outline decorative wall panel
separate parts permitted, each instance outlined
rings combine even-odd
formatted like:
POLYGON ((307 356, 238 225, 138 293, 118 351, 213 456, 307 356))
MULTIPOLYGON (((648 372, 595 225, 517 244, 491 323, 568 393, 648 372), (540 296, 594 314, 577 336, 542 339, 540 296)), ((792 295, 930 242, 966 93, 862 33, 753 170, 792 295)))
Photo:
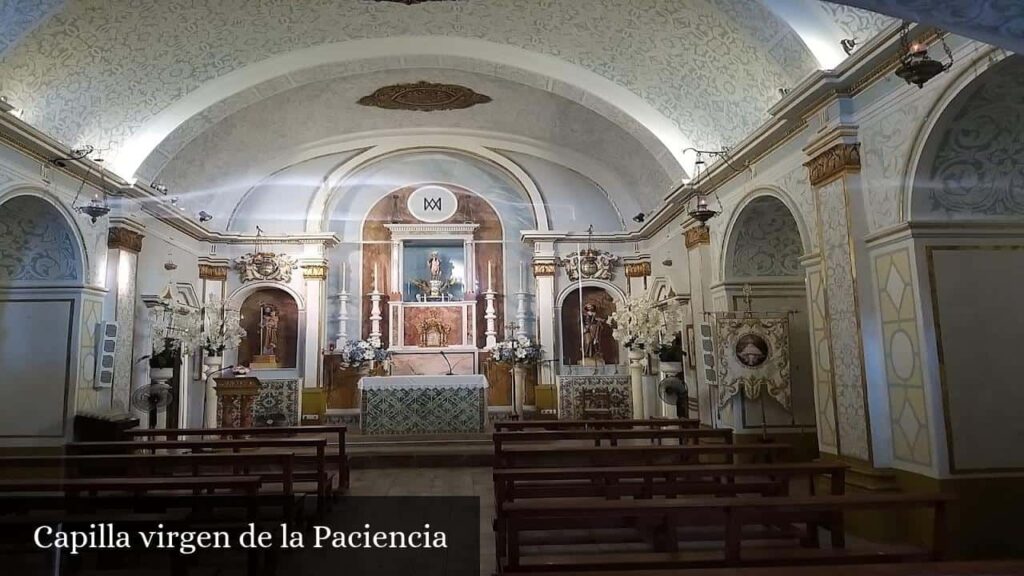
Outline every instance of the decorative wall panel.
POLYGON ((812 344, 812 356, 814 372, 815 407, 819 444, 825 452, 837 453, 837 445, 835 411, 835 401, 831 369, 832 361, 826 309, 826 296, 824 292, 824 280, 819 264, 807 270, 807 283, 810 312, 810 324, 812 344))
POLYGON ((847 212, 845 182, 842 178, 817 189, 819 220, 827 307, 826 311, 832 355, 832 372, 835 385, 835 398, 838 415, 837 423, 841 454, 870 461, 870 452, 860 331, 847 212))
POLYGON ((261 379, 258 394, 253 406, 253 422, 257 425, 261 425, 269 420, 273 420, 277 425, 290 426, 298 425, 298 390, 299 382, 295 379, 283 379, 265 380, 261 379))
POLYGON ((916 295, 919 291, 913 280, 909 248, 903 248, 896 251, 876 256, 874 269, 881 321, 886 378, 889 395, 894 457, 898 460, 928 466, 932 462, 927 409, 921 363, 921 340, 918 325, 916 295))
POLYGON ((96 327, 102 317, 102 301, 83 300, 81 322, 79 330, 80 338, 80 345, 78 354, 79 364, 77 403, 79 410, 96 410, 101 408, 100 395, 107 397, 109 403, 109 390, 97 391, 93 389, 95 377, 96 347, 96 327))
POLYGON ((82 279, 82 266, 73 234, 66 221, 58 210, 43 200, 30 196, 18 196, 0 205, 0 283, 73 281, 82 279))

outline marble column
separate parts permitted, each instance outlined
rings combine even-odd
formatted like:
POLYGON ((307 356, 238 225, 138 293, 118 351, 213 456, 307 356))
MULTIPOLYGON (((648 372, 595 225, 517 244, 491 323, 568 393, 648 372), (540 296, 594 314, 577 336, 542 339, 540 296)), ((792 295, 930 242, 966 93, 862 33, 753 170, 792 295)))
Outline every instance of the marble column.
MULTIPOLYGON (((689 276, 691 280, 691 297, 690 302, 695 333, 694 344, 699 350, 701 339, 701 324, 706 322, 705 312, 714 310, 710 293, 710 280, 712 276, 713 257, 711 252, 710 229, 706 226, 697 224, 684 230, 684 241, 688 256, 689 276)), ((703 357, 694 350, 687 350, 687 354, 696 354, 695 361, 696 368, 695 379, 696 386, 691 386, 688 392, 698 405, 698 416, 703 424, 718 426, 717 391, 717 384, 703 365, 703 357)))
POLYGON ((821 130, 821 136, 804 149, 810 158, 806 164, 815 202, 819 255, 804 260, 808 275, 808 291, 812 313, 812 333, 823 338, 818 344, 816 366, 816 377, 830 380, 826 383, 816 381, 816 405, 825 426, 824 440, 834 440, 833 445, 823 444, 823 450, 833 450, 840 456, 869 464, 875 461, 865 361, 859 278, 871 277, 858 271, 857 244, 862 236, 861 221, 856 212, 855 192, 860 188, 860 145, 856 140, 855 127, 839 124, 821 130))
POLYGON ((306 307, 303 373, 304 388, 315 388, 319 385, 324 337, 324 313, 326 309, 325 294, 325 287, 328 269, 326 261, 320 261, 312 263, 302 263, 302 269, 305 286, 306 307))
MULTIPOLYGON (((630 365, 629 369, 633 391, 634 411, 634 418, 650 418, 657 408, 656 403, 662 402, 657 396, 657 390, 644 386, 643 367, 638 363, 634 366, 633 355, 630 351, 630 365)), ((647 292, 647 279, 651 272, 651 265, 649 261, 631 261, 624 263, 624 269, 627 285, 632 293, 634 282, 638 283, 637 292, 642 294, 647 292)), ((638 361, 643 357, 639 356, 638 361)))
POLYGON ((137 303, 137 278, 138 256, 142 248, 143 226, 132 221, 119 219, 108 229, 107 254, 107 285, 110 289, 107 296, 105 317, 118 323, 118 332, 115 351, 115 367, 110 406, 116 410, 128 411, 135 363, 133 358, 150 354, 149 350, 134 350, 137 303))
POLYGON ((550 361, 560 357, 559 344, 555 330, 555 277, 556 263, 553 257, 548 258, 535 258, 532 266, 536 284, 537 342, 542 346, 545 353, 540 367, 539 384, 555 383, 555 363, 550 361))
MULTIPOLYGON (((203 257, 199 259, 198 269, 200 296, 204 303, 213 300, 224 300, 226 296, 226 282, 230 268, 227 260, 215 259, 203 257)), ((217 428, 217 396, 214 378, 226 364, 226 360, 223 356, 219 363, 209 359, 205 355, 205 351, 199 351, 203 356, 203 420, 204 428, 217 428)))

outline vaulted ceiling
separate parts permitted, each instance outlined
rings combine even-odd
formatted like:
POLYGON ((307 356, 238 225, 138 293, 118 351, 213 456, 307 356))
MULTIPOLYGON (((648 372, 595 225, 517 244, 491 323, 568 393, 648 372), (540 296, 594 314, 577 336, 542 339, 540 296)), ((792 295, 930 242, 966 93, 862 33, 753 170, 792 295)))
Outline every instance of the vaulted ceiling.
POLYGON ((99 0, 9 0, 0 7, 0 92, 19 108, 23 119, 69 145, 91 144, 108 150, 115 169, 124 177, 133 177, 149 156, 172 134, 194 136, 235 110, 292 86, 318 78, 324 67, 345 66, 349 71, 433 67, 452 68, 521 82, 575 101, 610 120, 640 141, 673 179, 679 176, 685 146, 719 147, 738 141, 764 121, 781 88, 791 88, 814 69, 836 65, 839 38, 867 39, 891 21, 876 14, 814 0, 469 0, 412 5, 361 0, 136 0, 128 3, 99 0))

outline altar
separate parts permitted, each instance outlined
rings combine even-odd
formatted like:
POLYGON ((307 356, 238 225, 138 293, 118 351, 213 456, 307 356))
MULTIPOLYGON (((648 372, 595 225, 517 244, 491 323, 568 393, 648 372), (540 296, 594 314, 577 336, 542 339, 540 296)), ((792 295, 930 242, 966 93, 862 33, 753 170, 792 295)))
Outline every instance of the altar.
POLYGON ((369 435, 396 435, 452 433, 481 433, 485 430, 487 411, 487 396, 488 382, 482 374, 469 375, 363 377, 358 385, 361 394, 360 407, 360 422, 362 433, 369 435))

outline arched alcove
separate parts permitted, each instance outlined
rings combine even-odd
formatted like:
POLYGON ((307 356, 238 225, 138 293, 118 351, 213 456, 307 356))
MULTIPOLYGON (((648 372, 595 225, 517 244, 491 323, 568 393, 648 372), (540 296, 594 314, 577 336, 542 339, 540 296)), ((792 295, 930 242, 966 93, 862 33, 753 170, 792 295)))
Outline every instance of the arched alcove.
POLYGON ((291 294, 279 288, 271 287, 261 287, 251 292, 243 301, 240 309, 242 326, 247 332, 239 346, 237 364, 253 367, 292 369, 297 368, 299 324, 298 304, 291 294), (266 356, 272 356, 276 358, 272 361, 266 356), (276 366, 265 365, 276 362, 276 366))
POLYGON ((914 175, 910 206, 910 220, 954 221, 975 220, 1024 220, 1024 141, 1020 136, 1024 131, 1024 57, 1012 56, 987 69, 960 92, 944 109, 926 139, 914 175))
POLYGON ((4 202, 0 207, 0 284, 41 283, 57 283, 80 282, 83 277, 83 260, 80 245, 73 230, 59 210, 43 199, 32 195, 19 195, 4 202))
POLYGON ((773 277, 802 276, 799 259, 803 252, 800 232, 793 214, 783 202, 774 196, 764 195, 755 198, 742 207, 733 225, 727 246, 726 261, 726 279, 757 277, 773 277))
POLYGON ((619 363, 620 344, 611 337, 612 328, 605 322, 617 310, 617 298, 602 286, 586 285, 565 292, 559 302, 561 327, 562 361, 563 365, 579 365, 584 354, 582 336, 586 331, 590 331, 592 338, 596 337, 598 343, 595 347, 600 353, 604 365, 614 365, 619 363), (594 323, 593 328, 581 324, 581 305, 584 310, 591 306, 591 317, 594 323))

